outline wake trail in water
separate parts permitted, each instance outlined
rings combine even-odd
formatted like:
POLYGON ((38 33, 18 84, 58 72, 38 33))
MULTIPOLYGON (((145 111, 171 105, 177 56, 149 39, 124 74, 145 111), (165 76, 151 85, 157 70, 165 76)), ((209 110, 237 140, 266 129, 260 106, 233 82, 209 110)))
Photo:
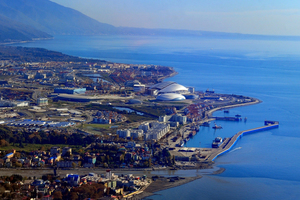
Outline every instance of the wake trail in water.
POLYGON ((243 147, 238 147, 234 149, 229 152, 229 153, 233 152, 242 148, 243 147))

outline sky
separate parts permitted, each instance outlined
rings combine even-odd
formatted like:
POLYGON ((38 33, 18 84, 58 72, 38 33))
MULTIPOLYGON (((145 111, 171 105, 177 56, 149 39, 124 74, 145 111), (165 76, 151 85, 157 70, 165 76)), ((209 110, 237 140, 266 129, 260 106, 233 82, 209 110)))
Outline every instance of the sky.
POLYGON ((253 0, 249 1, 241 0, 83 0, 50 0, 61 5, 75 9, 90 17, 95 19, 101 22, 110 24, 115 26, 147 28, 156 28, 179 29, 213 31, 237 33, 273 35, 295 35, 300 36, 300 0, 253 0))

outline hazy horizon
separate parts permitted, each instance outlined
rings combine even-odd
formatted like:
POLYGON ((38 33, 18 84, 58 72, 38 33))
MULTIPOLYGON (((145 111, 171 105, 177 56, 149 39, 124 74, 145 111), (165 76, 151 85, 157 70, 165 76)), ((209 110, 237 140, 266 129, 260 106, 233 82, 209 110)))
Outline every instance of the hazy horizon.
POLYGON ((300 2, 292 1, 285 2, 277 0, 253 1, 230 0, 226 1, 216 0, 212 2, 200 0, 168 0, 154 1, 126 0, 128 1, 114 0, 107 1, 99 0, 89 0, 85 1, 79 0, 50 0, 59 4, 79 11, 86 15, 103 23, 107 23, 119 27, 155 28, 178 29, 224 32, 235 33, 269 35, 300 36, 300 2))

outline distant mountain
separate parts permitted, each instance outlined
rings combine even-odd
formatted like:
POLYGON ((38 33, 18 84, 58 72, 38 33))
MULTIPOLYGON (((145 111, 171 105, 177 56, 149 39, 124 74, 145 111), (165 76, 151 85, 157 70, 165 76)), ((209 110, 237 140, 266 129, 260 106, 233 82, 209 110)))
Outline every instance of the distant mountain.
POLYGON ((117 35, 141 35, 178 36, 197 36, 230 38, 241 39, 247 38, 256 39, 286 39, 290 40, 296 39, 300 39, 300 37, 271 36, 243 34, 205 31, 180 30, 170 29, 152 29, 142 28, 120 27, 115 27, 111 25, 97 21, 73 9, 62 6, 49 0, 0 0, 0 42, 7 41, 31 40, 35 38, 44 38, 51 37, 47 34, 56 35, 117 35))
POLYGON ((10 19, 4 16, 0 15, 0 43, 6 43, 20 41, 30 41, 36 39, 45 38, 49 38, 53 37, 48 34, 41 31, 37 30, 32 27, 20 23, 10 19))
POLYGON ((46 62, 51 61, 76 62, 80 62, 84 63, 89 62, 106 63, 107 64, 108 62, 102 60, 94 59, 81 58, 73 56, 66 55, 59 52, 52 51, 41 48, 32 48, 20 47, 10 46, 0 45, 0 60, 13 60, 17 62, 46 62))
POLYGON ((116 28, 111 25, 99 22, 73 9, 65 7, 55 3, 48 0, 0 0, 0 13, 8 18, 33 27, 39 30, 53 35, 58 34, 62 35, 65 34, 81 35, 84 34, 111 34, 116 33, 116 28))

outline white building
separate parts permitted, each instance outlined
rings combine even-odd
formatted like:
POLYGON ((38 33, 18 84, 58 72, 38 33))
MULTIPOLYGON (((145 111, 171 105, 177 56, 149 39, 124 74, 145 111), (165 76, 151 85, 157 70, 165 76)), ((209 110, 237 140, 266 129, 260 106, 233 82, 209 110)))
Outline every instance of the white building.
POLYGON ((142 130, 131 130, 130 132, 130 136, 134 139, 136 139, 142 137, 143 137, 144 133, 144 131, 142 130))
POLYGON ((181 124, 186 124, 187 120, 187 117, 185 116, 183 116, 179 114, 174 114, 176 115, 170 115, 160 116, 159 119, 160 122, 169 122, 167 121, 175 122, 179 122, 181 124))
POLYGON ((40 98, 38 99, 37 100, 37 104, 40 106, 48 105, 48 99, 46 98, 40 98))
POLYGON ((14 101, 4 100, 0 100, 0 107, 25 107, 29 105, 29 102, 27 101, 14 101))
POLYGON ((119 137, 124 138, 130 137, 130 130, 128 129, 119 129, 121 130, 117 130, 117 135, 118 133, 119 137))
POLYGON ((139 129, 144 131, 146 133, 150 128, 149 124, 150 123, 146 122, 144 123, 143 123, 138 127, 139 129))
POLYGON ((141 93, 145 92, 145 85, 140 84, 136 84, 133 86, 134 92, 141 92, 141 93))
POLYGON ((156 123, 151 123, 151 130, 150 128, 146 134, 145 133, 145 138, 143 139, 147 140, 151 140, 153 139, 156 140, 160 140, 165 134, 166 136, 166 133, 170 131, 170 125, 168 124, 163 123, 159 123, 155 122, 156 123))

